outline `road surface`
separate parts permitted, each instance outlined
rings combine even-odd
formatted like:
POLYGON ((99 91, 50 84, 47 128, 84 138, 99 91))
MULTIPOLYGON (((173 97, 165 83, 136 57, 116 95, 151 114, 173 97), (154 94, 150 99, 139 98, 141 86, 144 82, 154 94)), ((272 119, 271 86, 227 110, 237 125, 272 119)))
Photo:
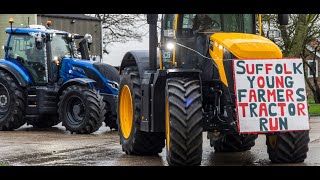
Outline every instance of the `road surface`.
MULTIPOLYGON (((130 156, 125 154, 122 150, 119 140, 118 133, 114 131, 110 131, 108 127, 103 126, 97 132, 88 135, 70 134, 60 124, 51 128, 39 129, 24 125, 24 126, 14 131, 4 132, 0 132, 0 164, 4 165, 19 166, 66 166, 70 165, 81 166, 159 166, 168 165, 165 159, 165 149, 157 156, 130 156)), ((292 164, 271 164, 268 158, 267 149, 264 135, 259 135, 255 145, 250 151, 237 153, 215 153, 206 137, 206 133, 203 133, 204 137, 203 150, 203 159, 201 165, 206 166, 244 166, 268 166, 272 165, 301 166, 320 166, 320 117, 311 117, 310 124, 311 125, 309 149, 308 156, 304 163, 292 164)))

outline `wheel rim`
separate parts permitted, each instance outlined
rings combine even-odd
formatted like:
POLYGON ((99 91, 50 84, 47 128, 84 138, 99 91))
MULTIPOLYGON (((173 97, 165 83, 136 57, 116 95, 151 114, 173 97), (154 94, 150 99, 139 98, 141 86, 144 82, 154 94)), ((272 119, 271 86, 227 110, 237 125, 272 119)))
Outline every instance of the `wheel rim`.
POLYGON ((133 117, 132 98, 130 90, 128 86, 126 85, 124 85, 121 91, 120 98, 120 125, 122 134, 125 139, 128 139, 131 133, 133 118, 133 117))
POLYGON ((1 83, 0 84, 0 118, 3 118, 7 113, 9 109, 10 103, 10 99, 8 91, 6 87, 1 83))
POLYGON ((166 97, 165 106, 166 106, 165 113, 166 117, 165 121, 166 131, 166 145, 168 150, 170 150, 170 117, 169 106, 168 97, 166 97))
POLYGON ((71 96, 67 102, 67 107, 66 105, 67 111, 67 117, 70 123, 74 125, 79 125, 83 120, 85 116, 85 109, 83 101, 78 97, 76 96, 71 96))

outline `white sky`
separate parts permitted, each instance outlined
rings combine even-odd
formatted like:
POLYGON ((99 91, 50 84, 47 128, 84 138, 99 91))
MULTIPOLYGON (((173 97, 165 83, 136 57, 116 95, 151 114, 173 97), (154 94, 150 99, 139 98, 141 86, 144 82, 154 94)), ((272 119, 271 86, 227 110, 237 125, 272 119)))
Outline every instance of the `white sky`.
POLYGON ((133 50, 148 50, 149 48, 149 38, 147 37, 143 37, 142 42, 136 41, 132 41, 125 43, 115 43, 107 49, 111 50, 109 54, 104 54, 103 57, 103 62, 109 64, 113 66, 119 66, 126 52, 133 50))
POLYGON ((141 26, 140 26, 138 32, 139 30, 142 34, 146 34, 143 37, 141 42, 137 41, 129 41, 125 43, 113 43, 112 45, 108 47, 108 50, 111 52, 108 54, 104 54, 103 57, 103 63, 105 63, 109 64, 113 66, 120 66, 122 59, 127 52, 134 50, 148 50, 149 48, 149 36, 148 32, 149 28, 148 24, 146 24, 141 26))

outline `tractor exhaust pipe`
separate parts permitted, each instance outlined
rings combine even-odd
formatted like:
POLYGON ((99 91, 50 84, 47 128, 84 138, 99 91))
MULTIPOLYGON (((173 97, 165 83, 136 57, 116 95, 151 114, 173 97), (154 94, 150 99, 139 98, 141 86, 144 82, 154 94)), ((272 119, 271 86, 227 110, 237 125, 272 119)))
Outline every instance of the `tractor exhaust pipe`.
POLYGON ((287 14, 278 14, 278 23, 281 25, 288 25, 289 19, 289 15, 287 14))
POLYGON ((157 47, 158 43, 157 32, 157 24, 158 14, 147 14, 147 22, 149 25, 149 69, 152 70, 156 70, 157 68, 157 47))

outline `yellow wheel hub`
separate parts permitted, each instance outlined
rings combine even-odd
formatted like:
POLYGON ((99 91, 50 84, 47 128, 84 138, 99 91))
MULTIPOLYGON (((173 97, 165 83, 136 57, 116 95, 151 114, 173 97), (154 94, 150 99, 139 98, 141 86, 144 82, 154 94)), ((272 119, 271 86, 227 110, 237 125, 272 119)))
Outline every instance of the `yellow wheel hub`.
POLYGON ((122 134, 125 139, 128 139, 131 133, 132 126, 133 122, 133 115, 132 98, 131 93, 129 87, 126 85, 124 85, 121 91, 120 96, 120 101, 119 108, 120 106, 119 112, 120 110, 119 116, 120 114, 120 125, 122 134))
POLYGON ((166 117, 165 121, 166 131, 166 142, 167 150, 170 150, 170 117, 169 106, 168 97, 166 97, 165 106, 165 113, 166 117))

